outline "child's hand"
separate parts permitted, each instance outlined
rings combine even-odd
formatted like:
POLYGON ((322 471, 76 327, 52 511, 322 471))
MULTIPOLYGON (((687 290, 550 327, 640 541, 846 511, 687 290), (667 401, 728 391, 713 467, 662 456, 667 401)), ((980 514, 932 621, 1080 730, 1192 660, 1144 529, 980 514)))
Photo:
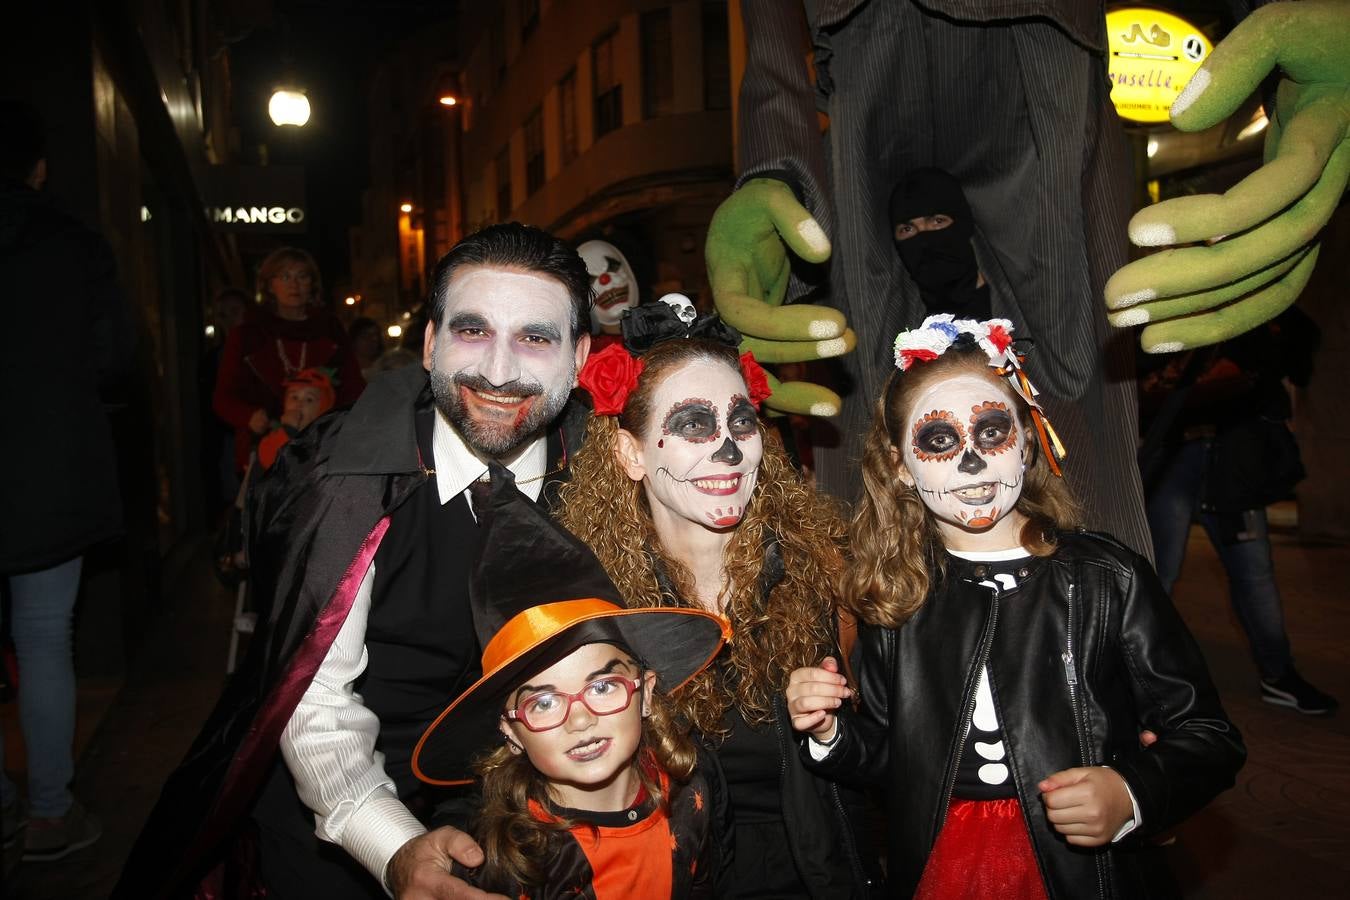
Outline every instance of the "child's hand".
POLYGON ((827 742, 835 736, 835 710, 853 693, 843 675, 839 674, 837 662, 831 657, 825 657, 818 668, 808 667, 799 668, 791 673, 785 693, 792 726, 795 730, 812 734, 818 741, 827 742))
POLYGON ((1048 776, 1038 784, 1049 820, 1060 834, 1065 835, 1067 842, 1073 846, 1094 847, 1106 845, 1133 816, 1133 806, 1125 781, 1117 772, 1107 767, 1081 767, 1061 771, 1048 776))

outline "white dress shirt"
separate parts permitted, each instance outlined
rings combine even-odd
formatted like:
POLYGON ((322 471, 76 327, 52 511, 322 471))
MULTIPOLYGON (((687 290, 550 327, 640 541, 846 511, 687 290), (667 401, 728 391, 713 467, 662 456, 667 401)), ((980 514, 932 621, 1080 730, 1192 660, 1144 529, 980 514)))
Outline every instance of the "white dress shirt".
MULTIPOLYGON (((280 747, 303 802, 314 811, 317 837, 341 846, 370 871, 382 885, 389 860, 403 844, 427 830, 398 798, 394 783, 383 768, 383 755, 374 749, 381 723, 352 687, 369 663, 364 640, 370 610, 375 571, 373 561, 364 575, 347 618, 281 736, 280 747)), ((469 485, 487 476, 487 462, 466 445, 459 433, 437 412, 433 430, 433 465, 441 504, 462 496, 469 503, 469 485)), ((547 442, 541 435, 503 463, 515 474, 521 492, 537 500, 547 464, 547 442)))

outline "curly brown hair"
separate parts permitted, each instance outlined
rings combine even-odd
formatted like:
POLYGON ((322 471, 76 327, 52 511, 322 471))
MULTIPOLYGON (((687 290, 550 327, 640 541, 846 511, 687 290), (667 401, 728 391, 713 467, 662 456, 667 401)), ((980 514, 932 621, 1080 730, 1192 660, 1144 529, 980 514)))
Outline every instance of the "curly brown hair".
MULTIPOLYGON (((764 724, 772 718, 773 698, 785 688, 789 674, 834 652, 835 576, 843 564, 843 522, 834 501, 804 485, 778 441, 760 425, 765 451, 746 513, 723 551, 725 597, 722 611, 735 631, 719 662, 685 685, 674 699, 689 722, 705 735, 724 734, 723 716, 733 704, 749 723, 764 724), (765 564, 769 546, 776 540, 783 564, 783 576, 764 598, 765 564)), ((696 606, 692 573, 661 547, 643 486, 629 478, 616 455, 619 428, 641 436, 650 424, 655 387, 695 360, 716 360, 740 373, 734 349, 701 339, 663 341, 643 356, 644 369, 620 417, 594 416, 584 445, 571 462, 571 480, 561 491, 560 523, 590 546, 630 607, 696 606), (659 572, 674 590, 662 590, 659 572)))
MULTIPOLYGON (((933 381, 969 373, 987 379, 1006 395, 1015 408, 1025 435, 1031 407, 989 365, 987 356, 977 348, 972 350, 951 349, 935 360, 919 363, 907 372, 893 372, 875 405, 872 423, 865 442, 862 469, 864 491, 849 525, 851 564, 846 568, 840 590, 842 605, 862 621, 888 627, 899 627, 923 605, 934 573, 941 573, 945 554, 935 519, 914 487, 899 477, 897 456, 913 402, 933 381)), ((1055 550, 1055 532, 1078 524, 1080 512, 1065 482, 1049 470, 1038 442, 1030 439, 1023 488, 1015 508, 1027 518, 1018 539, 1033 555, 1048 556, 1055 550)))
MULTIPOLYGON (((532 801, 547 809, 552 801, 549 781, 535 768, 526 754, 514 752, 510 744, 504 743, 476 761, 475 768, 481 779, 481 810, 476 829, 485 858, 479 884, 489 889, 517 883, 523 886, 541 886, 547 882, 550 838, 572 828, 577 822, 561 817, 546 821, 535 816, 529 807, 532 801)), ((687 781, 695 766, 697 751, 680 724, 673 703, 658 690, 653 691, 649 716, 644 719, 640 743, 634 759, 635 771, 650 797, 665 810, 668 799, 658 773, 663 772, 677 782, 687 781)))

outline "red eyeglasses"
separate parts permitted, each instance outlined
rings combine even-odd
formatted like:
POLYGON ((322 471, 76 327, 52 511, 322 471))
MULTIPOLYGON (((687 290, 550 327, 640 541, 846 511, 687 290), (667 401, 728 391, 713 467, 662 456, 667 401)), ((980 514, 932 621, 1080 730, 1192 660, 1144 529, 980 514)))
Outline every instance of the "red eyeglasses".
POLYGON ((503 718, 520 723, 532 732, 542 732, 558 727, 566 720, 574 703, 580 701, 593 715, 604 716, 622 712, 630 706, 633 694, 640 686, 640 680, 616 675, 609 675, 591 681, 578 692, 546 691, 527 696, 513 709, 503 714, 503 718))

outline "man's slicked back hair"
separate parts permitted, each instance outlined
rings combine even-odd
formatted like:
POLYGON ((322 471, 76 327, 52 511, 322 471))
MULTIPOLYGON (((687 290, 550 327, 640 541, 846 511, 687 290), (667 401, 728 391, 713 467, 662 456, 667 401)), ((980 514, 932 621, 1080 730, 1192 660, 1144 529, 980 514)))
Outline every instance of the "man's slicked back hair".
POLYGON ((573 339, 578 336, 582 327, 588 327, 591 302, 590 277, 583 261, 573 248, 544 230, 514 222, 490 225, 463 239, 440 259, 433 274, 428 301, 429 316, 438 329, 443 322, 449 285, 454 275, 461 267, 486 266, 517 270, 553 278, 565 288, 573 304, 571 322, 573 339))

